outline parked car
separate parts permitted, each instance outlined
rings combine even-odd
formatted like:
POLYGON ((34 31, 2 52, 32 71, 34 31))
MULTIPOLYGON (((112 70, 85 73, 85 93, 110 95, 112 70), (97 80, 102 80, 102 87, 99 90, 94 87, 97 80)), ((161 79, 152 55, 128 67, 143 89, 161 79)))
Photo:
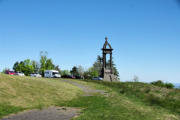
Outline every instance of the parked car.
POLYGON ((20 72, 16 72, 15 75, 20 76, 25 76, 24 73, 20 72))
POLYGON ((61 76, 58 71, 54 70, 46 70, 44 73, 44 77, 49 78, 60 78, 61 76))
POLYGON ((64 75, 60 78, 68 78, 75 79, 75 76, 71 75, 64 75))
POLYGON ((5 74, 11 75, 15 75, 15 72, 13 71, 7 70, 6 69, 5 74))
POLYGON ((37 73, 34 73, 29 75, 32 77, 43 77, 41 75, 37 73))
POLYGON ((96 77, 92 78, 92 80, 103 80, 103 78, 99 77, 96 77))
POLYGON ((75 79, 82 79, 84 78, 79 75, 77 75, 76 74, 75 79))

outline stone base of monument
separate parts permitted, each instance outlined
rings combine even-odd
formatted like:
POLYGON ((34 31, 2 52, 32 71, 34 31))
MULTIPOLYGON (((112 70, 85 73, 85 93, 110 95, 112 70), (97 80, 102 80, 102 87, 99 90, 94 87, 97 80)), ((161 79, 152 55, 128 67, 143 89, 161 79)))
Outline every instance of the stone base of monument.
POLYGON ((116 82, 120 81, 119 80, 118 76, 117 76, 113 74, 104 74, 103 81, 116 82))

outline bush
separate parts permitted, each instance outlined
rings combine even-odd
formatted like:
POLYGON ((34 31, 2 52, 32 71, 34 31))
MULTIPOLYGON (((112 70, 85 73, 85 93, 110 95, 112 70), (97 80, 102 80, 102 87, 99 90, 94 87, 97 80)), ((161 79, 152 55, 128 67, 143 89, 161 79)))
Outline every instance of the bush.
POLYGON ((174 85, 171 83, 167 83, 165 84, 166 88, 174 88, 174 85))
POLYGON ((159 87, 164 87, 169 89, 174 88, 174 85, 171 83, 164 83, 160 80, 152 82, 151 83, 151 84, 159 87))

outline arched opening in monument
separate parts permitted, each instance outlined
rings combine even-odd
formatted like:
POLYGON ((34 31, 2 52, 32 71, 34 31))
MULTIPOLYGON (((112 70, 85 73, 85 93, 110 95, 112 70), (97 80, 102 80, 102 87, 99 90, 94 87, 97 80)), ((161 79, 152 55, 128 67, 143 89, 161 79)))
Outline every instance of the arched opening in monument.
POLYGON ((106 69, 110 69, 110 54, 107 54, 106 57, 106 69))
POLYGON ((111 49, 110 45, 108 45, 107 44, 106 49, 111 49))

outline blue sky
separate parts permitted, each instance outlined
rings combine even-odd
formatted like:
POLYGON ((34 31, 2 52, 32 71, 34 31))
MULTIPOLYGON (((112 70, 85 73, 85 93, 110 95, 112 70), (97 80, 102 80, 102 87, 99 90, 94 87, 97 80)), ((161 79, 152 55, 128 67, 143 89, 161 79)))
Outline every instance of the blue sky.
POLYGON ((54 63, 60 66, 61 69, 70 69, 75 65, 81 65, 87 68, 91 66, 96 59, 97 55, 101 55, 101 49, 103 45, 105 36, 108 36, 109 41, 114 49, 113 57, 119 71, 121 80, 126 81, 132 80, 134 75, 139 76, 140 81, 148 82, 161 79, 167 82, 180 83, 180 32, 180 6, 176 0, 0 0, 0 70, 7 67, 11 68, 15 62, 29 58, 35 60, 39 60, 39 55, 40 51, 48 51, 48 56, 53 59, 54 63))

